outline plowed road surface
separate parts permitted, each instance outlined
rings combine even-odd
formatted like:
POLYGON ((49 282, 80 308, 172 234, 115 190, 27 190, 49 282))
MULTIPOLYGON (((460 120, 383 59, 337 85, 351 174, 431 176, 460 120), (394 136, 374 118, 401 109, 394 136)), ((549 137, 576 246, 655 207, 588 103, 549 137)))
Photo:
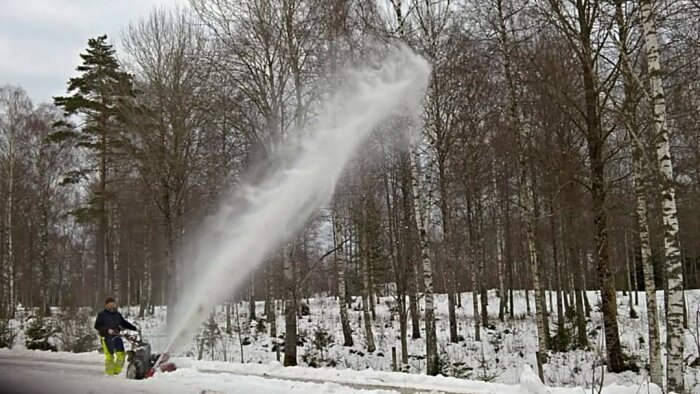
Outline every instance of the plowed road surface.
POLYGON ((0 352, 0 393, 33 394, 43 393, 72 394, 90 393, 99 394, 117 393, 121 394, 144 393, 161 393, 165 394, 184 393, 210 394, 217 393, 277 393, 281 394, 298 393, 310 394, 323 393, 412 393, 427 392, 404 388, 379 387, 370 385, 354 384, 349 385, 317 381, 281 379, 232 373, 227 371, 183 369, 167 374, 158 374, 153 378, 142 381, 128 380, 123 373, 119 376, 104 376, 103 367, 98 361, 78 360, 70 358, 42 357, 41 352, 36 355, 24 353, 0 352))

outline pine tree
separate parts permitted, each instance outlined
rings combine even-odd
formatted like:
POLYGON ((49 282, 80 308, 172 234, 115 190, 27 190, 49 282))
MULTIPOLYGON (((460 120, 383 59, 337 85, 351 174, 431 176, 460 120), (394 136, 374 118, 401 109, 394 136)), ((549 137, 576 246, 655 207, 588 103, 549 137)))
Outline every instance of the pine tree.
POLYGON ((131 77, 121 69, 112 45, 108 44, 106 35, 88 39, 88 47, 85 53, 81 54, 82 62, 76 69, 81 75, 68 80, 67 96, 54 97, 54 103, 64 111, 65 119, 55 124, 57 131, 52 134, 52 140, 58 142, 70 141, 77 149, 87 149, 90 160, 81 168, 68 172, 63 183, 74 184, 87 180, 89 175, 97 173, 97 188, 93 192, 88 206, 74 211, 78 218, 87 221, 97 220, 96 248, 97 262, 97 291, 95 305, 99 305, 106 293, 105 285, 106 281, 108 217, 107 205, 108 195, 109 171, 115 148, 119 146, 118 130, 115 125, 119 112, 119 106, 123 99, 131 94, 131 77), (71 121, 75 118, 81 119, 77 125, 71 121))

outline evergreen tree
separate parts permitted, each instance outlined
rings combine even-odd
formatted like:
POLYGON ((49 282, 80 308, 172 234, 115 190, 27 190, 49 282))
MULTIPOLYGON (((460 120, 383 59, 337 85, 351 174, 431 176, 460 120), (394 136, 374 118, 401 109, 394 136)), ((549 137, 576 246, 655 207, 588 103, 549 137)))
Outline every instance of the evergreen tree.
POLYGON ((71 141, 77 149, 86 149, 88 160, 82 163, 82 167, 67 173, 63 183, 75 184, 91 179, 97 182, 88 205, 75 211, 78 218, 84 221, 95 221, 97 225, 96 243, 97 285, 95 305, 99 306, 106 293, 107 259, 108 252, 107 235, 109 226, 107 204, 110 165, 113 161, 115 149, 119 146, 117 119, 120 105, 131 93, 131 77, 121 69, 113 46, 107 43, 107 35, 88 39, 88 47, 85 53, 81 54, 82 62, 76 69, 81 75, 68 80, 67 96, 54 97, 54 103, 64 111, 65 119, 55 124, 57 131, 52 134, 52 140, 58 142, 71 141))

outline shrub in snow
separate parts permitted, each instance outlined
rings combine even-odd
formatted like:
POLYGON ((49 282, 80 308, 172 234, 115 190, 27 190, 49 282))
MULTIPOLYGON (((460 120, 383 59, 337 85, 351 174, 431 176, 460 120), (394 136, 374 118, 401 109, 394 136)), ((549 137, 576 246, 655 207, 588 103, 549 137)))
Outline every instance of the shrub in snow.
POLYGON ((301 316, 310 316, 311 312, 310 310, 310 306, 305 302, 304 303, 303 301, 299 303, 299 309, 301 316))
POLYGON ((502 347, 503 340, 503 336, 500 332, 496 332, 488 336, 488 340, 492 347, 494 352, 498 353, 502 347))
POLYGON ((440 373, 445 376, 468 379, 472 378, 473 374, 473 367, 472 367, 462 360, 457 361, 455 360, 450 361, 450 356, 447 352, 444 347, 439 350, 438 359, 440 369, 440 373))
POLYGON ((56 346, 50 342, 55 334, 59 332, 58 328, 50 324, 48 320, 41 317, 36 317, 30 322, 25 331, 25 345, 27 349, 32 350, 57 351, 56 346))
POLYGON ((207 321, 204 322, 197 341, 198 359, 201 360, 205 351, 208 352, 211 360, 215 360, 215 351, 217 346, 217 342, 221 340, 221 331, 216 321, 214 313, 212 313, 207 321))
POLYGON ((11 327, 9 320, 0 320, 0 348, 12 348, 18 332, 11 327))
POLYGON ((310 367, 318 367, 327 366, 329 361, 327 350, 332 344, 332 336, 325 327, 316 326, 312 334, 312 339, 305 347, 305 352, 302 356, 302 360, 310 367))
POLYGON ((561 327, 558 327, 555 334, 551 337, 551 347, 553 351, 558 352, 566 352, 574 348, 575 344, 573 340, 572 332, 570 327, 565 325, 561 327))
POLYGON ((254 321, 254 331, 253 329, 254 335, 254 337, 257 341, 259 333, 261 335, 262 335, 266 334, 267 330, 265 318, 261 318, 254 321))
POLYGON ((61 329, 59 335, 62 350, 77 353, 90 352, 99 348, 97 341, 97 337, 92 326, 92 315, 89 310, 84 310, 71 311, 69 308, 60 318, 61 329))
POLYGON ((623 353, 623 358, 625 366, 625 370, 630 371, 637 373, 641 372, 640 371, 640 365, 642 362, 639 356, 638 355, 623 353))

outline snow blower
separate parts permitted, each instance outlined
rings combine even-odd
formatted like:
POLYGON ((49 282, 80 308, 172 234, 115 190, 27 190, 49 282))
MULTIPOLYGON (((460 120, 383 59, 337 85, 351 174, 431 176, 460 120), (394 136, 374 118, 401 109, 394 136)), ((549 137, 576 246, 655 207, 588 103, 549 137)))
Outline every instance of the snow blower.
POLYGON ((131 344, 131 350, 127 351, 127 360, 128 364, 126 372, 126 378, 140 380, 153 376, 156 370, 163 372, 170 372, 176 370, 175 364, 169 361, 168 353, 158 354, 152 354, 150 344, 143 340, 140 334, 136 337, 125 333, 121 333, 120 336, 131 344))

